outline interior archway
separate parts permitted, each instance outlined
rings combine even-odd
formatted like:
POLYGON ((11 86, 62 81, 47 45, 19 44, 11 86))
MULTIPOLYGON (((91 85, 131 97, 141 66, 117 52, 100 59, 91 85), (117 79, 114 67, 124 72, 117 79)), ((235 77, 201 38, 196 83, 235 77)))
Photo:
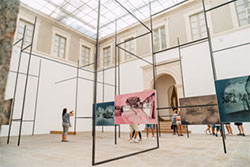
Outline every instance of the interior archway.
MULTIPOLYGON (((167 74, 163 74, 157 78, 157 86, 158 92, 157 90, 158 96, 158 102, 159 106, 157 107, 164 107, 177 106, 178 104, 177 90, 175 86, 176 85, 176 81, 175 80, 171 75, 167 74)), ((173 114, 172 111, 173 113, 172 109, 166 109, 162 110, 159 110, 159 114, 160 116, 165 115, 169 115, 173 114)), ((168 120, 171 118, 169 117, 160 117, 161 119, 168 120)))

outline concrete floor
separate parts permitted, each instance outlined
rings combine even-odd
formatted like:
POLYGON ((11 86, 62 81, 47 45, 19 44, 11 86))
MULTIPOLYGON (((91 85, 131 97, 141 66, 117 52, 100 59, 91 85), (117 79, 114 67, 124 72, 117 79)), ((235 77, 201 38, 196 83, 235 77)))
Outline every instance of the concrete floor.
MULTIPOLYGON (((250 167, 250 136, 243 137, 241 136, 227 136, 226 144, 228 153, 224 155, 222 141, 221 137, 216 137, 208 135, 199 135, 191 134, 189 140, 186 136, 182 137, 174 136, 170 134, 162 134, 160 141, 160 148, 152 151, 126 158, 104 164, 97 166, 106 167, 167 167, 165 166, 172 167, 250 167)), ((20 147, 16 147, 17 137, 12 137, 9 145, 6 144, 6 138, 0 138, 0 166, 3 167, 87 167, 91 166, 92 151, 92 140, 91 133, 87 132, 79 133, 75 136, 70 136, 67 138, 71 141, 67 143, 61 143, 61 135, 47 135, 23 136, 21 142, 22 142, 20 147)), ((114 146, 113 133, 104 132, 106 133, 98 133, 96 141, 96 162, 120 156, 156 146, 156 139, 143 139, 143 141, 139 143, 128 143, 128 133, 123 133, 118 141, 118 145, 114 146)))

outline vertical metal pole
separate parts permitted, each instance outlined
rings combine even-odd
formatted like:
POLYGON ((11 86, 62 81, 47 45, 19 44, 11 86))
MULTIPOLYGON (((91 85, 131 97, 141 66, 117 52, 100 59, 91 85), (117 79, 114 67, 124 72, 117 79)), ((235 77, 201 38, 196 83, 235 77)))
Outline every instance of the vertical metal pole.
POLYGON ((8 133, 7 143, 8 145, 10 140, 10 136, 12 125, 12 121, 15 105, 16 93, 18 82, 20 68, 22 56, 22 51, 24 43, 24 39, 26 31, 26 26, 25 24, 22 38, 20 52, 18 61, 18 65, 17 69, 16 78, 14 90, 13 100, 11 109, 10 120, 9 128, 8 133))
POLYGON ((41 58, 39 64, 38 80, 37 83, 38 81, 37 85, 36 98, 35 104, 35 108, 33 122, 32 137, 34 135, 35 127, 36 116, 37 110, 37 104, 39 91, 40 81, 41 66, 41 58))
MULTIPOLYGON (((153 30, 152 16, 151 9, 151 0, 149 3, 150 17, 150 19, 151 39, 152 59, 153 67, 152 65, 153 69, 153 80, 154 82, 153 87, 156 91, 156 96, 158 96, 156 82, 156 61, 154 51, 153 30)), ((159 111, 158 109, 157 115, 158 121, 158 125, 156 125, 157 141, 157 146, 159 149, 159 135, 162 135, 158 132, 160 132, 160 118, 158 113, 159 111)), ((158 102, 158 98, 156 98, 157 106, 159 106, 158 102)))
POLYGON ((24 112, 26 99, 27 89, 28 82, 29 76, 30 67, 31 59, 31 55, 33 47, 33 43, 35 30, 37 18, 36 16, 35 19, 33 31, 32 36, 30 49, 28 63, 27 71, 27 75, 25 83, 24 93, 23 102, 22 109, 21 118, 19 130, 18 143, 17 145, 19 146, 20 145, 21 135, 22 127, 24 112))
MULTIPOLYGON (((214 81, 217 80, 216 69, 213 55, 213 51, 211 37, 208 25, 207 17, 206 13, 205 0, 202 0, 203 11, 205 20, 206 27, 208 39, 209 49, 210 53, 210 57, 211 61, 213 74, 214 80, 214 81)), ((225 137, 223 133, 222 138, 222 139, 224 151, 225 155, 227 152, 226 150, 225 137)), ((224 129, 224 125, 222 122, 221 125, 222 129, 224 129)))
MULTIPOLYGON (((103 87, 102 90, 103 88, 102 98, 102 102, 104 102, 104 100, 105 96, 104 98, 105 90, 105 84, 104 86, 105 78, 105 70, 103 68, 103 85, 102 83, 103 87)), ((104 131, 104 126, 102 126, 102 134, 104 131)))
MULTIPOLYGON (((184 80, 183 72, 182 63, 181 51, 179 37, 177 38, 178 46, 178 51, 179 55, 180 65, 181 72, 182 84, 183 96, 185 99, 185 95, 184 80)), ((187 128, 186 132, 187 134, 187 138, 189 138, 189 132, 188 125, 186 125, 186 130, 187 128)))
POLYGON ((74 129, 74 133, 76 136, 76 132, 77 120, 77 113, 78 99, 78 91, 79 77, 79 65, 80 63, 78 58, 77 65, 77 72, 76 81, 76 85, 75 100, 75 116, 74 129))
POLYGON ((92 134, 92 165, 95 165, 95 146, 96 124, 96 116, 95 118, 96 112, 96 108, 97 92, 97 68, 98 58, 99 42, 99 34, 100 18, 100 14, 101 0, 99 0, 98 3, 98 10, 97 23, 97 27, 96 44, 96 53, 95 57, 94 74, 94 81, 93 98, 93 115, 92 113, 93 117, 92 134))
MULTIPOLYGON (((115 19, 115 79, 114 83, 115 81, 115 85, 114 98, 117 94, 117 19, 115 19)), ((120 125, 118 125, 118 135, 120 139, 120 125)), ((115 139, 117 139, 116 136, 115 139)), ((117 142, 116 140, 115 144, 117 142)), ((116 132, 116 127, 115 130, 116 132)))
MULTIPOLYGON (((121 74, 120 69, 120 49, 119 46, 117 51, 118 53, 118 95, 120 95, 120 84, 121 86, 120 82, 121 84, 120 80, 120 76, 121 76, 120 72, 121 74)), ((119 126, 119 138, 120 136, 120 124, 119 126)))

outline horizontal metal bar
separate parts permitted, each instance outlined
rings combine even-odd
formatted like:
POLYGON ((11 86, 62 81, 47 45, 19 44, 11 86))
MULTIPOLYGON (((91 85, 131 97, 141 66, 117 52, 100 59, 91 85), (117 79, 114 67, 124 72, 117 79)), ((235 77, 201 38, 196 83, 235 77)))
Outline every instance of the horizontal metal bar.
POLYGON ((116 47, 121 48, 119 49, 123 50, 128 53, 137 58, 151 65, 154 65, 152 63, 140 57, 129 51, 128 51, 125 49, 119 46, 116 47))
POLYGON ((132 13, 125 7, 120 3, 116 0, 114 0, 118 5, 119 3, 119 7, 120 6, 130 14, 132 15, 130 16, 132 16, 145 27, 145 28, 149 30, 150 33, 151 31, 151 29, 147 26, 140 20, 132 13))
MULTIPOLYGON (((72 65, 62 62, 58 61, 54 59, 51 59, 47 57, 32 53, 31 53, 31 55, 37 57, 47 60, 61 64, 67 66, 74 68, 79 68, 76 66, 72 65)), ((85 69, 79 69, 81 70, 89 72, 94 73, 93 71, 85 69)), ((29 52, 23 51, 23 53, 25 53, 30 54, 29 52)))
POLYGON ((138 36, 130 38, 130 39, 124 41, 117 44, 115 45, 117 46, 125 43, 132 40, 142 37, 151 33, 152 32, 149 32, 142 34, 138 36))
POLYGON ((242 44, 241 44, 229 47, 217 50, 213 51, 213 53, 219 52, 231 49, 244 46, 246 45, 250 45, 250 42, 242 44))
POLYGON ((159 115, 159 117, 172 117, 172 115, 159 115))
POLYGON ((31 44, 27 46, 21 50, 22 52, 28 48, 32 46, 32 44, 31 44))
MULTIPOLYGON (((34 122, 34 120, 22 120, 23 122, 34 122)), ((18 121, 22 121, 20 120, 22 119, 13 119, 11 120, 17 122, 18 121)))
POLYGON ((11 45, 14 46, 21 41, 22 41, 23 38, 20 39, 11 45))
POLYGON ((108 70, 112 69, 116 67, 119 67, 117 66, 111 66, 113 67, 104 68, 96 72, 99 72, 108 70))
POLYGON ((86 67, 92 65, 96 64, 95 63, 91 63, 89 64, 78 67, 81 68, 86 67))
MULTIPOLYGON (((196 107, 200 107, 213 106, 217 106, 217 104, 205 104, 203 105, 194 105, 180 106, 175 106, 175 108, 187 108, 196 107)), ((167 109, 171 109, 174 107, 161 107, 157 108, 157 110, 167 109)))
POLYGON ((205 12, 208 12, 216 9, 224 6, 233 2, 238 1, 236 0, 231 0, 231 1, 221 4, 212 8, 206 10, 205 12))
POLYGON ((13 119, 10 121, 21 121, 21 119, 13 119))
POLYGON ((209 39, 207 38, 209 37, 204 37, 206 38, 203 38, 193 41, 185 43, 182 44, 178 46, 179 45, 172 47, 168 48, 154 52, 154 54, 156 54, 170 50, 175 49, 179 47, 181 47, 195 43, 205 40, 209 39))
POLYGON ((129 157, 139 154, 147 152, 158 149, 160 147, 156 147, 148 149, 141 151, 140 151, 133 153, 122 156, 116 157, 117 158, 112 158, 107 160, 96 162, 95 161, 94 165, 98 165, 109 162, 121 159, 128 157, 129 157))
POLYGON ((75 79, 78 77, 73 77, 59 81, 55 82, 55 84, 61 83, 64 82, 75 79))
MULTIPOLYGON (((112 84, 111 84, 98 81, 96 82, 99 83, 110 86, 116 86, 112 84)), ((78 78, 83 79, 88 81, 95 82, 92 80, 87 78, 81 77, 78 78)))
POLYGON ((173 63, 181 61, 178 59, 178 60, 174 60, 169 62, 158 64, 157 63, 156 67, 164 65, 173 63))
POLYGON ((189 0, 184 0, 186 1, 183 1, 172 6, 164 9, 158 12, 153 14, 152 17, 166 11, 177 6, 182 4, 188 1, 189 0))
POLYGON ((92 119, 92 117, 75 117, 78 119, 92 119))
MULTIPOLYGON (((18 72, 10 70, 10 72, 14 73, 23 74, 21 75, 26 75, 27 76, 27 74, 26 73, 18 72)), ((34 74, 29 74, 28 76, 37 77, 38 78, 40 76, 32 75, 34 74)))

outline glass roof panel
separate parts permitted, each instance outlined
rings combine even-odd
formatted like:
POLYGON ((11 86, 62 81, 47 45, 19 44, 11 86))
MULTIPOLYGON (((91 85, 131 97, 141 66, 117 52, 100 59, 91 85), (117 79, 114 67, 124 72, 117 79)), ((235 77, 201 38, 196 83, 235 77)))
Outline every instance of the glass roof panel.
MULTIPOLYGON (((22 4, 23 4, 43 13, 72 28, 79 32, 84 34, 92 38, 96 37, 97 18, 98 4, 98 0, 21 0, 22 4)), ((114 33, 115 29, 114 21, 117 19, 117 30, 125 28, 137 22, 139 22, 116 2, 117 1, 121 4, 128 10, 136 17, 140 20, 144 21, 142 20, 149 18, 149 1, 151 1, 152 14, 156 13, 164 9, 172 6, 185 0, 101 0, 101 5, 100 28, 100 36, 101 38, 114 33)))

